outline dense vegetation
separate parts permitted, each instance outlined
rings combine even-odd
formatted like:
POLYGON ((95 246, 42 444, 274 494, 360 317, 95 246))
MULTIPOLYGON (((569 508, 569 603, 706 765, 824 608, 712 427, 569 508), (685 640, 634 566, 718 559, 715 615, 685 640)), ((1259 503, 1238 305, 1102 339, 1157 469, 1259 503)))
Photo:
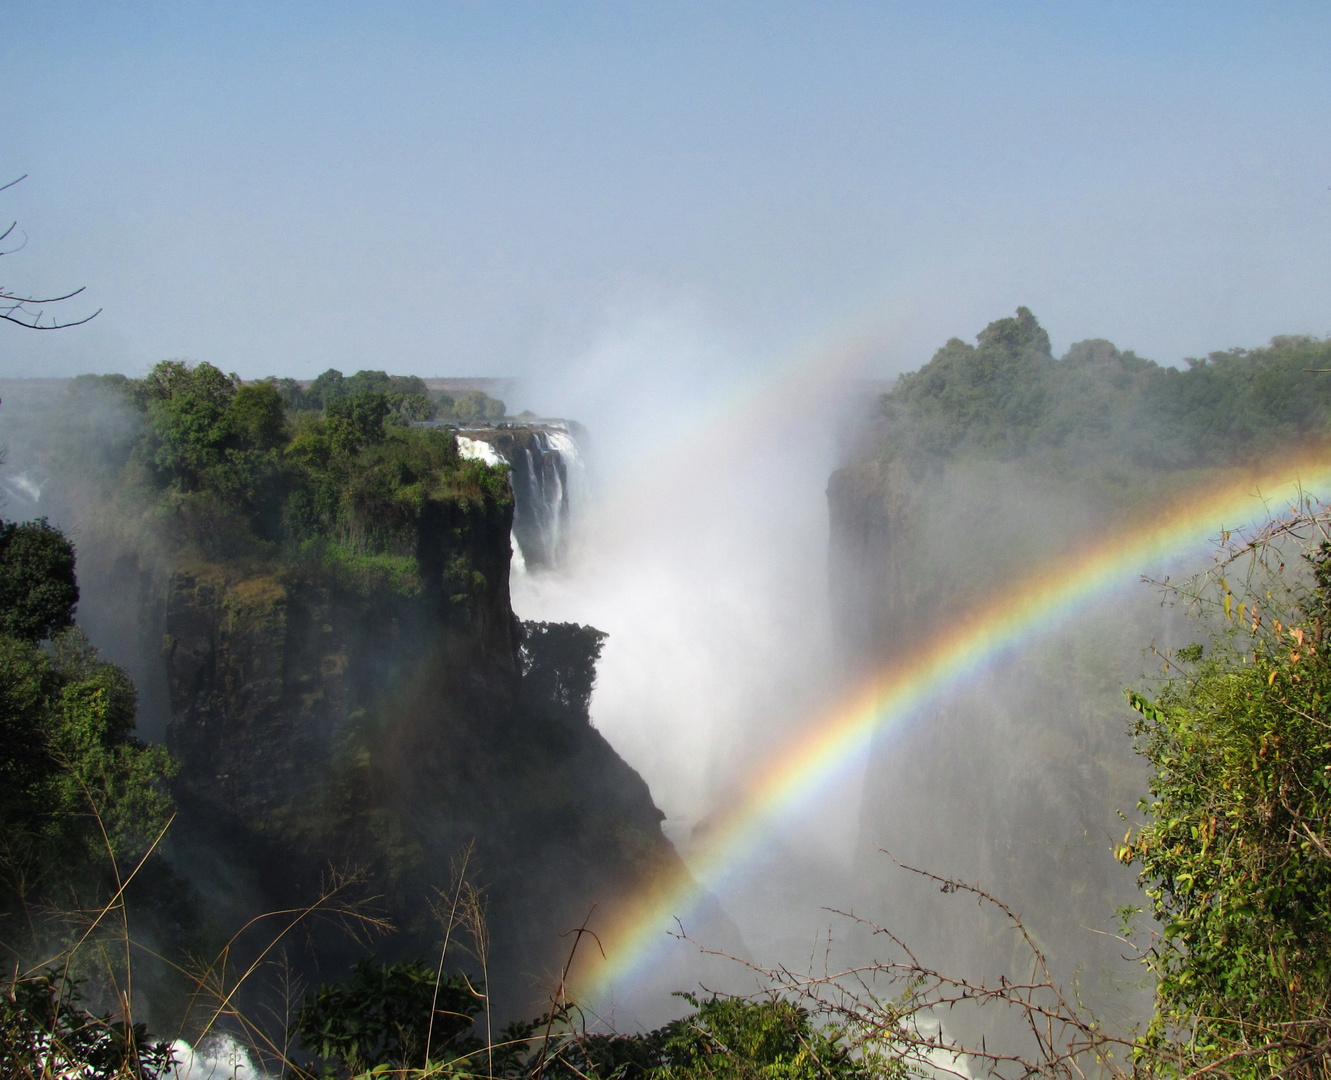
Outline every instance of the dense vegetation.
POLYGON ((368 393, 384 394, 391 413, 405 420, 441 419, 468 423, 500 420, 505 414, 505 403, 478 390, 467 391, 456 398, 442 391, 431 391, 422 379, 414 376, 390 376, 385 371, 363 370, 347 377, 335 369, 329 369, 304 388, 297 380, 271 378, 266 381, 274 385, 291 411, 325 411, 339 398, 368 393))
POLYGON ((137 702, 133 685, 120 669, 102 661, 72 620, 77 593, 72 544, 42 520, 20 524, 0 523, 0 805, 0 939, 22 955, 51 946, 63 928, 43 918, 48 909, 69 910, 98 904, 116 890, 120 876, 147 853, 170 817, 171 805, 163 784, 173 770, 163 748, 146 746, 132 736, 137 702))
POLYGON ((419 960, 390 965, 359 962, 348 980, 321 986, 307 997, 296 1022, 301 1037, 319 1061, 295 1072, 298 1076, 349 1077, 373 1075, 375 1070, 422 1078, 432 1075, 477 1075, 508 1080, 543 1077, 553 1080, 648 1080, 863 1080, 904 1074, 897 1062, 855 1054, 840 1027, 816 1025, 807 1009, 779 997, 745 999, 680 995, 690 1007, 688 1014, 657 1029, 634 1034, 591 1033, 578 1029, 574 1012, 565 1004, 530 1022, 513 1022, 488 1043, 476 1035, 474 1022, 484 1007, 483 987, 456 976, 440 981, 435 971, 419 960))
POLYGON ((1277 337, 1267 348, 1214 353, 1181 369, 1163 367, 1099 338, 1078 342, 1060 359, 1053 358, 1049 337, 1029 310, 1021 307, 1015 316, 995 321, 979 334, 975 346, 954 337, 919 371, 904 375, 880 403, 886 427, 884 455, 908 460, 913 468, 971 457, 1009 459, 1040 454, 1055 464, 1111 457, 1141 468, 1187 468, 1243 462, 1327 434, 1331 415, 1331 383, 1323 370, 1331 366, 1331 342, 1308 337, 1277 337))
MULTIPOLYGON (((1140 751, 1152 765, 1151 797, 1143 803, 1147 823, 1124 839, 1118 858, 1139 866, 1150 913, 1163 929, 1146 960, 1156 978, 1156 1016, 1141 1052, 1178 1055, 1179 1072, 1224 1061, 1227 1075, 1256 1077, 1274 1075, 1321 1076, 1331 1056, 1331 660, 1331 545, 1324 540, 1310 554, 1311 582, 1290 611, 1265 587, 1234 596, 1225 577, 1214 581, 1225 631, 1206 650, 1199 644, 1177 651, 1178 674, 1153 700, 1132 692, 1140 751)), ((1280 568, 1281 550, 1265 551, 1275 568, 1269 584, 1299 587, 1299 578, 1280 568)))
MULTIPOLYGON (((78 1005, 79 978, 89 955, 114 947, 126 886, 149 907, 176 884, 168 867, 152 853, 174 810, 165 784, 175 770, 164 749, 133 738, 137 693, 122 669, 102 661, 72 619, 78 595, 73 545, 43 519, 27 523, 0 522, 0 939, 12 977, 0 995, 0 1068, 6 1076, 45 1076, 69 1068, 86 1077, 153 1076, 166 1058, 164 1048, 152 1045, 142 1025, 87 1011, 78 1005), (50 971, 24 970, 43 959, 54 965, 50 971), (81 956, 69 950, 75 940, 88 944, 81 956)), ((117 949, 96 982, 101 991, 127 977, 131 960, 117 949)))
POLYGON ((309 559, 409 590, 420 586, 415 567, 418 526, 428 504, 443 502, 466 507, 511 500, 504 471, 458 456, 454 436, 448 428, 412 426, 412 421, 433 412, 411 379, 364 371, 348 379, 329 371, 306 392, 289 379, 246 384, 210 365, 168 361, 159 364, 142 380, 87 375, 73 381, 69 396, 76 407, 61 412, 62 429, 51 434, 48 455, 73 474, 99 473, 106 496, 139 500, 179 543, 195 546, 207 557, 282 556, 309 559), (87 413, 102 417, 95 447, 76 430, 87 427, 87 413), (88 457, 100 462, 92 471, 83 464, 88 457))

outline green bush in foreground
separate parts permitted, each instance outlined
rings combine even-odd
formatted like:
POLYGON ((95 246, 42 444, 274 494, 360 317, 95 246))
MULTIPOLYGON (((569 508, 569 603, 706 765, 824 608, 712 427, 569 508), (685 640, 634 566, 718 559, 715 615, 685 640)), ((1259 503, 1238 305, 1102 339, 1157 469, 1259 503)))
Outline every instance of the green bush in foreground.
POLYGON ((133 1025, 87 1011, 79 1006, 78 986, 52 971, 38 976, 16 980, 0 994, 0 1075, 13 1080, 42 1080, 68 1077, 83 1080, 156 1080, 173 1064, 169 1045, 153 1041, 142 1024, 133 1025))
POLYGON ((1160 1069, 1184 1073, 1207 1064, 1230 1076, 1324 1076, 1331 1044, 1331 693, 1331 619, 1331 545, 1323 543, 1313 557, 1315 583, 1288 626, 1269 613, 1238 606, 1221 578, 1232 633, 1203 658, 1200 645, 1179 652, 1184 671, 1154 701, 1130 692, 1130 703, 1142 716, 1136 727, 1139 750, 1153 766, 1147 824, 1128 836, 1117 852, 1121 861, 1138 864, 1150 912, 1162 926, 1161 939, 1146 959, 1157 979, 1156 1016, 1142 1047, 1160 1069))
POLYGON ((419 960, 387 965, 361 960, 346 981, 324 985, 308 995, 298 1017, 297 1033, 319 1062, 296 1075, 344 1078, 384 1075, 422 1077, 434 1075, 581 1080, 857 1080, 902 1073, 896 1062, 875 1060, 875 1068, 853 1053, 840 1028, 816 1026, 808 1010, 783 998, 756 1000, 680 995, 691 1007, 689 1014, 658 1029, 640 1034, 604 1034, 575 1030, 571 1011, 562 1009, 527 1023, 512 1023, 488 1045, 473 1032, 473 1022, 486 1004, 480 987, 457 975, 438 982, 435 971, 419 960))

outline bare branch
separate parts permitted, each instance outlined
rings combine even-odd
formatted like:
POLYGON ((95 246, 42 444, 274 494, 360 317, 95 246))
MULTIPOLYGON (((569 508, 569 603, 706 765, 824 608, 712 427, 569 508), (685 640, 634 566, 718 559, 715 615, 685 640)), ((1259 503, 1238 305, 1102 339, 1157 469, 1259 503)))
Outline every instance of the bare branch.
MULTIPOLYGON (((84 325, 102 312, 102 307, 83 318, 63 321, 53 317, 44 322, 45 312, 39 308, 34 311, 31 305, 44 305, 64 302, 82 293, 86 287, 82 287, 61 295, 45 298, 29 296, 0 287, 0 321, 6 321, 32 330, 48 330, 63 329, 84 325)), ((13 221, 0 235, 1 244, 17 229, 17 221, 13 221)), ((27 238, 25 234, 22 243, 15 248, 0 251, 0 256, 12 254, 26 246, 27 238)), ((18 178, 0 186, 1 193, 26 178, 25 174, 18 178)))

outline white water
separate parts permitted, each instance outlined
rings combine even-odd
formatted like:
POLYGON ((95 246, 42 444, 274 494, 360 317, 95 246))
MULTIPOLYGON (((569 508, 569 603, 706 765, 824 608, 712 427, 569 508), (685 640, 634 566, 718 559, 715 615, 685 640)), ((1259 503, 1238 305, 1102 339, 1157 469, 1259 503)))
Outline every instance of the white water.
POLYGON ((480 460, 491 466, 508 464, 498 453, 490 443, 482 439, 474 439, 466 436, 458 435, 456 439, 460 455, 464 458, 469 459, 480 460))
MULTIPOLYGON (((839 671, 831 647, 826 589, 826 477, 831 470, 825 447, 778 416, 763 424, 692 439, 686 417, 642 423, 613 442, 595 425, 597 482, 585 504, 573 503, 565 562, 550 572, 512 580, 512 604, 520 619, 590 624, 607 633, 590 710, 593 724, 648 784, 654 800, 666 815, 665 830, 684 860, 757 760, 814 716, 834 692, 839 671)), ((758 845, 718 898, 722 915, 739 932, 693 920, 684 928, 712 946, 735 949, 764 962, 802 964, 814 937, 832 921, 822 907, 843 903, 858 828, 859 776, 850 774, 803 815, 792 815, 766 844, 758 845)), ((612 1008, 626 1026, 660 1024, 677 1005, 670 991, 696 988, 700 979, 728 990, 754 989, 739 968, 702 959, 693 944, 677 942, 632 986, 619 987, 612 1008)))
POLYGON ((514 486, 517 503, 515 510, 515 529, 523 545, 527 564, 553 570, 566 562, 570 525, 585 509, 588 488, 585 465, 576 442, 567 430, 551 429, 533 431, 534 448, 524 449, 521 462, 515 462, 514 486))
POLYGON ((195 1049, 182 1038, 171 1043, 176 1065, 159 1075, 161 1080, 271 1080, 268 1074, 254 1066, 247 1049, 227 1034, 208 1037, 195 1049))
MULTIPOLYGON (((507 464, 490 443, 482 439, 475 439, 457 434, 456 440, 460 456, 466 459, 479 460, 491 466, 503 465, 507 464)), ((527 568, 519 543, 515 534, 511 532, 510 537, 511 552, 510 575, 525 575, 527 568)))
POLYGON ((511 540, 512 550, 511 575, 513 579, 525 578, 531 571, 556 569, 566 562, 571 523, 585 511, 589 489, 586 466, 576 440, 568 430, 551 424, 531 432, 534 447, 525 447, 514 461, 507 460, 489 440, 459 434, 456 441, 462 457, 511 467, 510 477, 515 499, 515 518, 511 540))

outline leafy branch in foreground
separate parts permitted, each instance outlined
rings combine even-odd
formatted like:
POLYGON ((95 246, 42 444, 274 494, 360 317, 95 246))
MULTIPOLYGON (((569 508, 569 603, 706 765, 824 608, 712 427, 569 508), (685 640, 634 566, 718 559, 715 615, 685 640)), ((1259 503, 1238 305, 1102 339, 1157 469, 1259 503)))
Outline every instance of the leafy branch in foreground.
POLYGON ((1208 573, 1169 589, 1220 626, 1208 649, 1198 644, 1176 651, 1170 662, 1176 674, 1153 699, 1129 691, 1129 703, 1140 716, 1135 728, 1139 751, 1153 767, 1149 798, 1140 803, 1147 823, 1127 835, 1116 853, 1122 862, 1137 865, 1151 913, 1162 929, 1146 960, 1157 979, 1156 1012, 1139 1052, 1153 1055, 1163 1042, 1174 1046, 1172 1068, 1181 1074, 1199 1068, 1230 1077, 1325 1077, 1331 1068, 1331 701, 1331 510, 1306 498, 1295 512, 1250 535, 1228 534, 1221 555, 1208 573))
POLYGON ((150 1039, 145 1025, 91 1013, 81 1007, 77 985, 71 985, 59 971, 51 971, 13 981, 0 995, 0 1074, 15 1080, 40 1080, 66 1076, 92 1080, 156 1080, 174 1062, 169 1044, 150 1039))

